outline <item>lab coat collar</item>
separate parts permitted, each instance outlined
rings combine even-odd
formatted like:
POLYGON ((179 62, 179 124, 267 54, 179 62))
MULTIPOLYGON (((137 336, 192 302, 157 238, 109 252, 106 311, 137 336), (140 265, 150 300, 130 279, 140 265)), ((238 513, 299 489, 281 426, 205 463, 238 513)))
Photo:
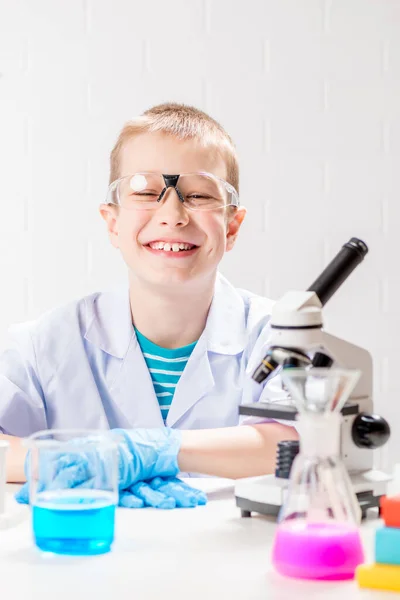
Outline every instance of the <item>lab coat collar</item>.
POLYGON ((228 355, 234 355, 242 352, 246 345, 247 339, 246 318, 244 301, 236 289, 220 274, 218 274, 215 286, 215 292, 208 316, 204 333, 208 351, 228 355))
MULTIPOLYGON (((128 289, 124 287, 89 297, 85 299, 89 323, 84 336, 88 341, 101 348, 104 352, 121 359, 125 356, 135 334, 133 329, 128 289)), ((205 346, 208 351, 228 355, 234 355, 243 351, 247 340, 245 307, 243 299, 237 291, 222 275, 218 273, 216 281, 214 295, 203 335, 205 339, 205 346)))
POLYGON ((124 358, 129 348, 132 337, 136 337, 132 325, 132 321, 128 288, 125 287, 101 293, 95 296, 86 297, 86 313, 88 316, 88 324, 84 338, 108 354, 118 358, 124 358))

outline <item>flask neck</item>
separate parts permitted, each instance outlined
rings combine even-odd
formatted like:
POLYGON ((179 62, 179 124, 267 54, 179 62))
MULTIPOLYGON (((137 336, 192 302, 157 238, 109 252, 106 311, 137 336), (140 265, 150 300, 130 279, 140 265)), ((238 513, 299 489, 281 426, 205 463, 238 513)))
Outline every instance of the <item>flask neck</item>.
POLYGON ((340 436, 341 414, 333 412, 323 414, 299 413, 298 418, 298 428, 300 436, 300 453, 306 456, 314 458, 325 458, 331 456, 339 456, 340 450, 340 436))

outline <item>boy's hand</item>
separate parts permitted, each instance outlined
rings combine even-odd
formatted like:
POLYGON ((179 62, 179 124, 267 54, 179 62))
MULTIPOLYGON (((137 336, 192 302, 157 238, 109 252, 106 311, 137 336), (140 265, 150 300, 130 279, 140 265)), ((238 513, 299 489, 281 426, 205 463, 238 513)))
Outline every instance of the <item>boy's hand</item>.
MULTIPOLYGON (((177 459, 181 443, 181 431, 163 427, 162 429, 142 429, 130 430, 116 429, 111 431, 111 435, 118 443, 118 484, 119 490, 130 490, 135 483, 153 480, 157 477, 175 477, 179 471, 177 459)), ((39 468, 42 474, 42 482, 38 484, 42 489, 51 490, 77 488, 93 488, 99 485, 99 476, 104 472, 104 480, 107 480, 107 466, 97 453, 74 452, 70 452, 42 455, 39 468)), ((30 453, 28 453, 25 464, 27 482, 16 495, 16 501, 23 503, 29 503, 30 453)))
MULTIPOLYGON (((42 474, 37 483, 38 488, 38 492, 45 491, 78 488, 94 488, 93 483, 95 479, 95 471, 89 458, 83 454, 75 453, 58 453, 48 456, 46 461, 42 457, 40 466, 42 474)), ((15 495, 16 502, 28 504, 30 501, 29 493, 30 475, 30 452, 28 452, 25 463, 25 470, 27 481, 15 495)), ((100 480, 97 475, 97 482, 100 480)), ((98 466, 99 461, 96 461, 98 466)))
POLYGON ((119 429, 112 430, 113 437, 117 438, 118 444, 119 466, 119 490, 126 490, 136 482, 152 480, 156 477, 174 477, 179 473, 178 456, 181 447, 182 431, 164 427, 159 429, 135 429, 131 430, 119 429))
POLYGON ((130 508, 137 508, 150 507, 163 509, 182 508, 190 508, 207 504, 207 498, 205 494, 199 490, 193 488, 177 478, 162 478, 158 477, 148 482, 140 482, 135 484, 128 489, 120 492, 119 501, 119 506, 130 508))
MULTIPOLYGON (((199 490, 193 488, 177 478, 162 478, 158 477, 148 482, 139 482, 132 485, 129 489, 120 491, 119 496, 119 506, 127 508, 141 508, 150 507, 162 509, 183 508, 189 508, 207 504, 207 498, 205 494, 199 490)), ((28 484, 24 484, 15 496, 17 502, 29 504, 29 489, 28 484)), ((85 487, 84 483, 81 487, 85 487)))

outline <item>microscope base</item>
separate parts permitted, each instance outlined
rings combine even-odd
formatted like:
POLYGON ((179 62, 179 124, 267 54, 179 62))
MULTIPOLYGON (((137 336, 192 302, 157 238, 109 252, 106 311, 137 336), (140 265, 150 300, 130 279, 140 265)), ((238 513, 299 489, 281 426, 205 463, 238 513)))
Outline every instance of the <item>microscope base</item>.
MULTIPOLYGON (((289 480, 276 478, 273 474, 265 476, 239 480, 235 487, 235 492, 236 504, 241 510, 242 517, 250 517, 253 512, 276 517, 285 498, 289 480)), ((366 517, 368 508, 379 508, 379 503, 380 497, 386 493, 387 484, 392 477, 380 471, 371 470, 366 472, 356 474, 351 477, 353 488, 358 498, 362 514, 362 519, 366 517)))
MULTIPOLYGON (((241 517, 246 518, 251 517, 253 512, 270 516, 277 517, 279 513, 280 506, 257 502, 252 501, 245 498, 236 497, 236 504, 241 510, 241 517)), ((372 492, 362 492, 364 493, 357 494, 362 512, 362 519, 365 519, 367 515, 367 510, 370 508, 379 508, 379 503, 381 496, 374 496, 372 492)))

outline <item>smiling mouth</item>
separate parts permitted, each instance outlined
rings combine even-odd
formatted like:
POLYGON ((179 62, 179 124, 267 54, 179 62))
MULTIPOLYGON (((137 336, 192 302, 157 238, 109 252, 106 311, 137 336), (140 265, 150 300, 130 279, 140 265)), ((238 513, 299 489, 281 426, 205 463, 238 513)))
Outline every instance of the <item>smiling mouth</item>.
POLYGON ((191 243, 177 242, 166 242, 158 241, 156 242, 151 242, 145 246, 153 250, 157 250, 167 252, 182 253, 190 251, 199 247, 191 243))

